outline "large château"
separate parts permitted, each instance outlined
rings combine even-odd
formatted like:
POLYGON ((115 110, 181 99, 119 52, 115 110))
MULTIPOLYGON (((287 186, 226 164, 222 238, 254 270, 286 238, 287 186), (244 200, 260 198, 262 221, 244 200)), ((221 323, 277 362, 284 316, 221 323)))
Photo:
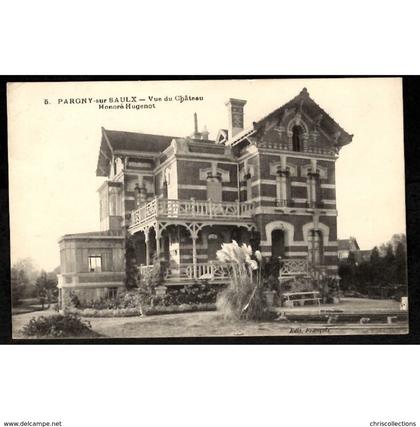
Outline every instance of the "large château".
POLYGON ((107 179, 99 189, 100 205, 100 232, 65 235, 60 239, 61 271, 59 282, 61 304, 65 305, 72 290, 81 299, 89 300, 116 295, 125 285, 127 258, 127 235, 134 250, 130 253, 141 274, 145 274, 155 260, 164 261, 166 286, 193 283, 204 277, 214 283, 227 282, 226 268, 217 261, 216 253, 224 242, 248 243, 268 258, 282 257, 291 269, 304 265, 314 266, 331 275, 337 275, 337 217, 335 175, 335 164, 341 147, 351 142, 352 137, 333 120, 303 89, 297 96, 248 128, 244 128, 244 100, 230 99, 226 104, 228 111, 228 128, 219 130, 215 140, 209 140, 209 131, 198 131, 197 116, 194 117, 194 132, 188 137, 165 136, 102 129, 96 174, 107 179))

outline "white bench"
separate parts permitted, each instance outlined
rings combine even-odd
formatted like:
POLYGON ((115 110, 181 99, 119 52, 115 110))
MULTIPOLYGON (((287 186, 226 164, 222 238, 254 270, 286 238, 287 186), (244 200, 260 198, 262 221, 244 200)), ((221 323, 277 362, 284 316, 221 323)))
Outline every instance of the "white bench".
POLYGON ((320 295, 318 291, 308 291, 306 292, 290 292, 282 294, 282 298, 285 298, 284 304, 286 307, 303 306, 305 305, 305 302, 311 302, 316 303, 320 306, 320 295))

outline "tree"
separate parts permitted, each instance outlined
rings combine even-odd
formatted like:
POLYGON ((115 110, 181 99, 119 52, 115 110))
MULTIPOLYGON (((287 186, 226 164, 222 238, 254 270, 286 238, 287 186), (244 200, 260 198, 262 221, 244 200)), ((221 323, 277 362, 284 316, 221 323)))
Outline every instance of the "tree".
POLYGON ((16 285, 17 284, 16 277, 20 278, 19 279, 20 290, 19 291, 20 299, 27 298, 31 298, 36 297, 37 293, 36 287, 34 286, 36 278, 38 274, 37 269, 34 262, 31 258, 25 258, 23 259, 19 259, 13 264, 11 272, 14 271, 15 279, 13 279, 11 285, 13 289, 17 292, 16 285))
POLYGON ((368 294, 368 286, 372 284, 373 280, 372 267, 370 262, 361 262, 357 267, 355 275, 357 284, 357 288, 360 293, 364 294, 368 294))
POLYGON ((52 293, 55 289, 57 285, 57 281, 52 278, 51 274, 49 275, 43 270, 42 270, 35 283, 38 293, 38 295, 41 300, 42 306, 46 297, 50 303, 52 293))
POLYGON ((407 284, 407 269, 406 252, 406 248, 403 242, 400 241, 396 246, 395 255, 395 279, 398 284, 407 284))
POLYGON ((377 246, 375 246, 372 250, 372 252, 370 258, 370 262, 371 278, 372 284, 379 285, 383 278, 383 273, 382 269, 383 265, 379 250, 377 246))
POLYGON ((347 259, 340 261, 339 267, 338 269, 338 273, 341 279, 341 286, 343 290, 347 290, 354 289, 356 285, 355 281, 356 275, 357 265, 354 253, 351 251, 347 259))
POLYGON ((388 287, 387 285, 407 284, 406 241, 404 234, 394 234, 390 241, 372 249, 369 261, 356 262, 355 254, 351 252, 347 260, 341 260, 339 267, 339 274, 342 280, 342 289, 346 290, 355 289, 362 293, 369 293, 370 290, 378 295, 389 295, 389 291, 395 288, 395 286, 388 287))
POLYGON ((406 238, 405 234, 394 234, 391 239, 389 243, 391 243, 394 253, 395 253, 398 246, 401 243, 404 248, 405 251, 406 249, 406 238))
POLYGON ((56 285, 55 281, 50 278, 47 273, 43 270, 41 270, 41 272, 37 279, 35 284, 38 290, 43 289, 53 289, 56 285))
POLYGON ((386 246, 386 250, 385 255, 383 258, 383 267, 382 271, 383 275, 383 281, 386 283, 395 283, 396 279, 395 257, 392 245, 392 243, 388 243, 386 246))
POLYGON ((33 259, 28 257, 29 258, 18 259, 13 265, 13 267, 17 269, 18 271, 23 270, 29 282, 31 283, 35 282, 36 279, 38 275, 39 271, 34 262, 33 259))
POLYGON ((138 286, 139 276, 138 268, 136 258, 136 250, 134 236, 130 236, 126 235, 125 248, 126 272, 125 282, 126 288, 129 289, 135 288, 138 286))
POLYGON ((11 294, 13 307, 19 304, 24 295, 24 291, 26 279, 25 274, 22 270, 18 270, 12 266, 11 273, 11 294))

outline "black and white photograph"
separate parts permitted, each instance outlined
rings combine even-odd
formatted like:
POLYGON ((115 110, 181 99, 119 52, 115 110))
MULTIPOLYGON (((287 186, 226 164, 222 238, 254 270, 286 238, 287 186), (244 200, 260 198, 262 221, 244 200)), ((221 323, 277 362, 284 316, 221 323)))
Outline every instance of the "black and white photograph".
POLYGON ((11 253, 12 337, 18 339, 224 337, 384 335, 403 335, 410 333, 405 208, 403 111, 402 78, 375 78, 251 79, 55 82, 9 83, 7 89, 11 253))
POLYGON ((420 167, 420 105, 419 16, 417 3, 351 1, 246 2, 136 1, 10 2, 2 2, 0 71, 0 427, 415 427, 420 425, 419 387, 420 379, 420 167))

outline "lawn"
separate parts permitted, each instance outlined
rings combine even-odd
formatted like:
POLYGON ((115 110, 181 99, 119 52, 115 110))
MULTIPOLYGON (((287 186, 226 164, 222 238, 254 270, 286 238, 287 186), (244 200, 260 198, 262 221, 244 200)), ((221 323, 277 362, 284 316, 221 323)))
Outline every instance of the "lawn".
MULTIPOLYGON (((94 331, 104 337, 121 338, 181 337, 260 336, 320 335, 377 334, 403 334, 409 332, 406 323, 398 323, 390 325, 382 324, 369 324, 365 325, 353 324, 339 324, 335 325, 300 323, 285 323, 280 321, 264 322, 234 322, 225 320, 218 312, 196 312, 194 313, 172 314, 143 317, 119 318, 88 318, 94 331)), ((379 300, 355 299, 343 299, 340 304, 319 307, 323 310, 331 308, 338 309, 348 312, 390 312, 399 310, 399 303, 391 300, 379 300)), ((52 310, 41 312, 13 315, 13 337, 22 338, 18 331, 33 317, 40 315, 50 315, 56 313, 52 310)), ((305 307, 297 307, 286 311, 300 313, 305 307)), ((320 311, 318 307, 308 307, 308 311, 313 312, 320 311)))

